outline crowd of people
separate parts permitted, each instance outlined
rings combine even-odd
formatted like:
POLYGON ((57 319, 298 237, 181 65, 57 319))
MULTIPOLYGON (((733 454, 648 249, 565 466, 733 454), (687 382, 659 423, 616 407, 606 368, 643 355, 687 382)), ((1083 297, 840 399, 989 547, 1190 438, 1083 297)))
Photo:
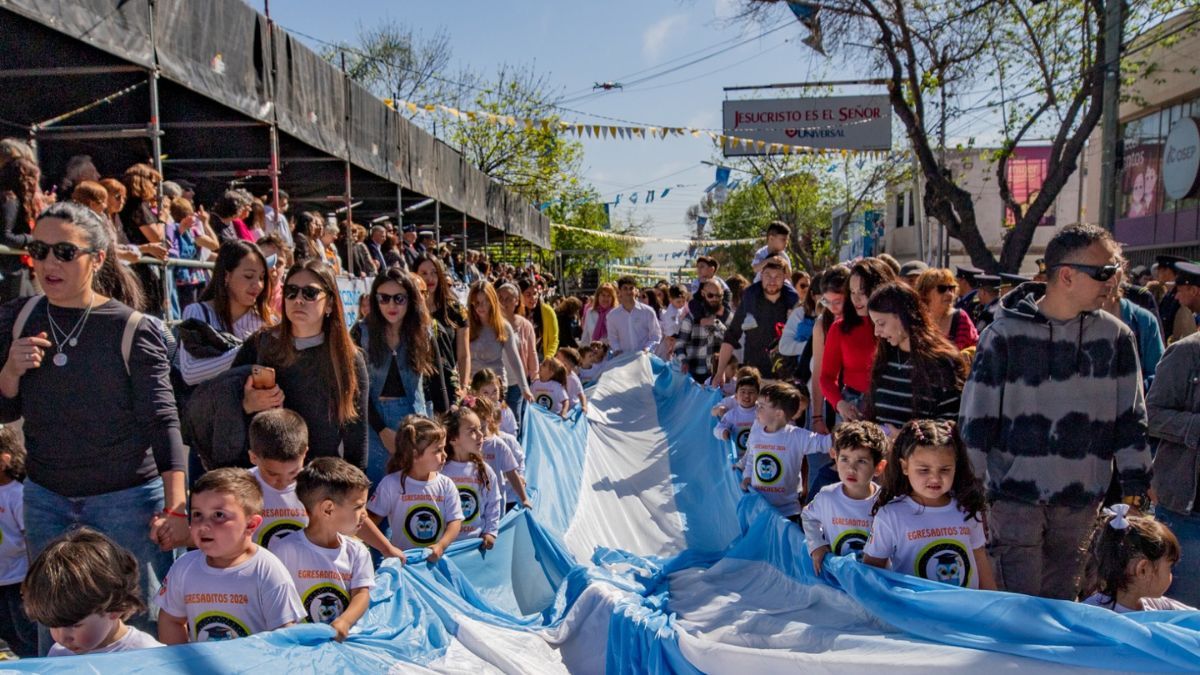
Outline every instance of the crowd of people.
POLYGON ((524 481, 523 419, 532 404, 564 418, 588 407, 585 387, 621 354, 652 353, 697 382, 729 395, 713 410, 715 436, 728 442, 742 483, 803 529, 818 573, 831 553, 953 585, 1091 602, 1119 611, 1188 607, 1200 601, 1200 520, 1193 515, 1197 486, 1200 338, 1193 335, 1200 304, 1200 265, 1162 258, 1150 289, 1128 281, 1120 247, 1103 229, 1066 227, 1049 242, 1036 279, 898 262, 884 255, 810 271, 794 269, 787 252, 790 228, 773 222, 753 262, 754 279, 721 276, 719 260, 700 255, 690 285, 617 278, 586 295, 557 298, 555 279, 532 266, 492 265, 484 253, 445 249, 413 227, 334 225, 317 213, 288 214, 288 196, 225 191, 205 210, 182 180, 171 183, 143 163, 107 180, 86 157, 72 164, 56 195, 48 195, 29 148, 8 138, 0 143, 0 242, 27 254, 3 257, 0 322, 0 567, 0 634, 17 654, 85 654, 238 637, 306 621, 330 624, 343 640, 366 611, 377 561, 414 555, 435 562, 459 539, 493 547, 506 510, 533 507, 524 481), (212 260, 212 271, 176 267, 173 291, 163 295, 162 268, 129 264, 145 256, 212 260), (337 277, 351 268, 372 279, 350 328, 337 277), (183 319, 171 326, 154 315, 170 304, 183 319))

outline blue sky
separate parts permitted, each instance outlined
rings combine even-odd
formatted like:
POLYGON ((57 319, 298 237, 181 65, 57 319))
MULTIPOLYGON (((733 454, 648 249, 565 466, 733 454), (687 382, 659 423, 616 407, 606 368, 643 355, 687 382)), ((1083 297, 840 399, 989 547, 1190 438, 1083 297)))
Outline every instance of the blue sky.
MULTIPOLYGON (((533 64, 567 94, 590 94, 594 82, 634 78, 627 76, 725 41, 740 42, 785 23, 783 28, 704 61, 627 89, 563 104, 580 113, 562 112, 566 121, 604 122, 586 113, 659 126, 719 127, 723 86, 823 79, 841 79, 850 75, 845 64, 822 58, 799 41, 808 33, 781 5, 765 24, 730 23, 738 0, 612 0, 605 2, 530 2, 526 0, 487 3, 446 0, 438 2, 275 0, 271 3, 272 18, 283 26, 331 41, 354 39, 358 25, 389 18, 430 33, 443 28, 450 36, 456 63, 487 73, 500 63, 533 64)), ((713 169, 699 163, 714 156, 708 141, 689 137, 663 140, 585 140, 584 176, 610 201, 621 192, 624 215, 630 191, 673 188, 668 198, 635 208, 634 215, 651 217, 650 234, 672 237, 686 236, 685 212, 712 180, 713 169)), ((680 247, 654 246, 649 252, 662 252, 680 247)), ((247 0, 261 12, 262 0, 247 0)))

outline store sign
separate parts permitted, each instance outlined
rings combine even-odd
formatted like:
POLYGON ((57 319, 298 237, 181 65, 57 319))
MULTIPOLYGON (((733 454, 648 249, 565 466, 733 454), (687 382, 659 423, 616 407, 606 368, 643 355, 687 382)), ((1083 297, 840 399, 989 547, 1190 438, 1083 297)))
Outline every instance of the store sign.
POLYGON ((1167 137, 1162 156, 1162 180, 1167 197, 1174 200, 1186 199, 1196 194, 1200 185, 1200 120, 1193 118, 1184 118, 1175 123, 1167 137))
POLYGON ((737 140, 728 141, 724 150, 726 156, 781 154, 781 146, 800 146, 825 149, 870 150, 889 150, 891 146, 891 109, 887 95, 874 95, 801 99, 728 100, 723 103, 724 134, 739 139, 746 139, 754 143, 743 143, 737 140), (777 144, 772 153, 772 144, 777 144))

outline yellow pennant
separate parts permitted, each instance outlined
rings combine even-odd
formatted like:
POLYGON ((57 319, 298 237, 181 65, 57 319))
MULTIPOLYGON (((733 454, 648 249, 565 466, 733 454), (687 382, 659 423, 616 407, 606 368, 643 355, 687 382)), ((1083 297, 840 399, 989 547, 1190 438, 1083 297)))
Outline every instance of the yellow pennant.
POLYGON ((411 113, 416 114, 418 111, 418 106, 414 103, 409 102, 404 105, 411 113))

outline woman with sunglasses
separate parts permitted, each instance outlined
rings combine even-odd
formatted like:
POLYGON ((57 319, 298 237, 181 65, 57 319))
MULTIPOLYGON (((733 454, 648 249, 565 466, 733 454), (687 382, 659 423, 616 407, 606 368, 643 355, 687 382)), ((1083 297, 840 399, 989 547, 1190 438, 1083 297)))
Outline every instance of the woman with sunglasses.
POLYGON ((934 268, 922 272, 915 283, 915 288, 930 322, 937 327, 941 335, 947 338, 961 351, 975 346, 978 341, 978 331, 966 310, 956 308, 958 283, 952 270, 934 268))
POLYGON ((113 256, 111 232, 102 217, 82 205, 68 202, 51 206, 40 215, 27 250, 45 295, 11 302, 0 311, 0 353, 8 355, 0 372, 0 421, 7 423, 23 417, 28 457, 24 497, 25 528, 31 555, 36 555, 49 541, 73 527, 88 526, 100 531, 131 551, 142 564, 141 589, 150 598, 172 562, 171 550, 189 543, 185 481, 186 455, 169 378, 167 352, 162 333, 152 319, 107 296, 102 289, 118 287, 125 273, 113 256))
POLYGON ((473 373, 487 368, 498 374, 507 387, 505 394, 505 401, 516 417, 519 429, 526 401, 533 401, 519 350, 517 333, 503 315, 498 296, 492 285, 486 281, 479 281, 471 285, 468 296, 469 314, 470 357, 473 373))
POLYGON ((436 353, 442 375, 431 377, 427 384, 431 394, 430 399, 435 411, 439 413, 448 412, 448 404, 458 400, 463 383, 469 382, 472 372, 466 310, 456 298, 444 266, 438 258, 426 253, 416 257, 414 267, 417 275, 424 281, 426 288, 424 296, 425 305, 432 320, 436 353))
POLYGON ((307 422, 309 437, 309 459, 325 456, 339 457, 365 470, 368 440, 366 413, 368 406, 368 375, 365 361, 349 335, 340 294, 332 270, 321 261, 309 260, 293 266, 284 278, 284 313, 279 325, 259 332, 244 343, 233 363, 233 367, 256 364, 275 369, 276 386, 269 389, 254 389, 252 377, 247 377, 243 390, 243 410, 250 416, 265 409, 285 407, 299 413, 307 422))
POLYGON ((431 322, 415 278, 409 273, 398 268, 390 268, 375 277, 369 295, 370 308, 361 331, 359 345, 367 355, 369 400, 368 419, 372 429, 367 472, 374 484, 382 479, 390 456, 395 452, 395 430, 403 418, 411 414, 430 415, 425 396, 424 379, 434 374, 434 349, 431 322))
POLYGON ((959 412, 962 388, 966 377, 966 363, 959 349, 945 337, 923 309, 918 294, 903 284, 890 282, 872 292, 868 305, 868 312, 877 341, 877 349, 871 375, 871 385, 866 401, 866 417, 882 425, 889 425, 896 431, 911 419, 933 419, 956 420, 959 412))

